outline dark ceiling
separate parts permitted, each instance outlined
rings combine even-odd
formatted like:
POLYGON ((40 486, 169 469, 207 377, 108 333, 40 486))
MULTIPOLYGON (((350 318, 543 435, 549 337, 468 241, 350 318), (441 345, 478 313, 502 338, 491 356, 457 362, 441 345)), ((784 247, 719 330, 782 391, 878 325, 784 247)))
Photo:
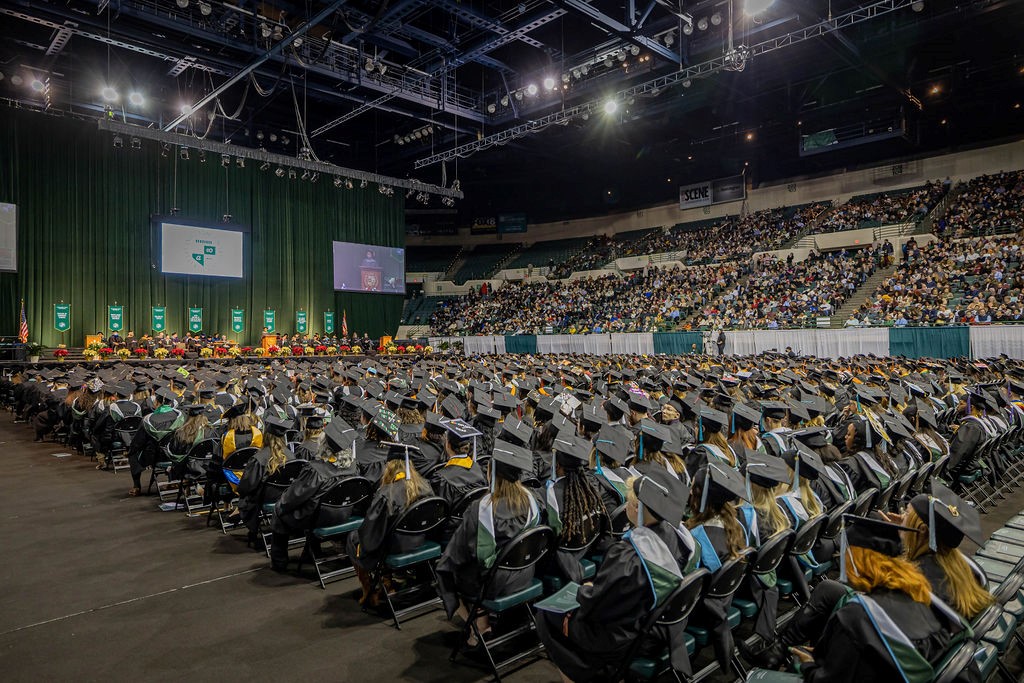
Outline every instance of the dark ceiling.
POLYGON ((344 166, 437 183, 459 179, 467 197, 457 205, 460 221, 504 211, 524 211, 534 221, 618 211, 673 199, 682 183, 745 172, 757 183, 1018 136, 1024 129, 1024 0, 970 2, 886 0, 894 9, 882 14, 885 2, 779 0, 751 19, 740 0, 617 0, 540 0, 477 2, 450 0, 312 0, 306 3, 199 0, 5 0, 0 5, 0 95, 18 104, 100 117, 108 103, 118 120, 167 127, 181 112, 246 67, 253 71, 183 121, 178 131, 296 156, 307 143, 314 157, 344 166), (778 43, 745 61, 743 70, 723 70, 618 98, 620 109, 610 116, 600 109, 489 147, 490 136, 585 102, 599 103, 618 92, 720 58, 727 50, 731 8, 734 47, 778 43), (806 157, 797 154, 801 135, 827 129, 873 129, 904 122, 905 136, 806 157), (829 19, 839 22, 856 8, 869 8, 838 30, 787 46, 785 38, 829 19), (476 140, 486 149, 414 171, 414 162, 476 140), (116 89, 117 101, 104 102, 103 87, 116 89), (129 101, 131 91, 144 96, 142 105, 129 101))

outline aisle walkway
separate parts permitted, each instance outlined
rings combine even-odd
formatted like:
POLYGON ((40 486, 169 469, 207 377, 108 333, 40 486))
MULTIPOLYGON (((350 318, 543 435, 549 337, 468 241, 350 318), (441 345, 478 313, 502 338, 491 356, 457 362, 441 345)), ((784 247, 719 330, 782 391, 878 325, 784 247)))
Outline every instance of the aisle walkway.
MULTIPOLYGON (((27 425, 13 425, 11 413, 0 413, 0 557, 0 670, 5 681, 76 680, 218 681, 323 680, 458 682, 486 679, 482 671, 448 664, 449 627, 440 610, 408 622, 399 633, 384 619, 362 613, 351 594, 358 586, 352 579, 331 584, 326 592, 306 580, 269 571, 267 557, 245 548, 244 537, 225 536, 180 513, 157 511, 156 498, 130 499, 124 496, 130 486, 129 474, 97 472, 82 456, 53 457, 66 448, 53 443, 33 444, 27 425)), ((547 661, 539 661, 513 675, 514 683, 557 680, 557 673, 547 661)))

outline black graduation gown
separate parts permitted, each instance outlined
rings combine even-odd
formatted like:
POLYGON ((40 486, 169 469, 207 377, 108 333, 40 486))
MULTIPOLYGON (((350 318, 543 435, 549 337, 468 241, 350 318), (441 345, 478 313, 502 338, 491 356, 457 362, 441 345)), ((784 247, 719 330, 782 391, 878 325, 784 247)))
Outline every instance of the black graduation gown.
MULTIPOLYGON (((644 566, 629 540, 622 537, 610 547, 591 585, 580 586, 577 597, 580 607, 570 617, 567 637, 562 633, 563 615, 539 611, 537 622, 538 633, 552 662, 574 682, 606 680, 639 634, 640 627, 651 605, 651 589, 644 566)), ((662 521, 650 528, 666 543, 682 570, 689 564, 690 554, 671 527, 662 521)), ((690 670, 683 632, 686 624, 678 624, 667 633, 674 668, 688 674, 690 670)))
POLYGON ((176 409, 171 409, 163 412, 154 412, 144 418, 142 428, 136 433, 129 450, 129 462, 133 476, 137 475, 165 457, 160 446, 161 441, 173 432, 179 421, 184 419, 181 413, 176 409))
MULTIPOLYGON (((478 596, 486 571, 477 558, 477 536, 479 528, 479 518, 480 500, 476 500, 469 506, 437 565, 439 589, 449 619, 458 607, 460 595, 469 604, 478 596)), ((529 518, 529 513, 512 515, 504 501, 499 500, 493 507, 495 541, 498 553, 518 534, 523 531, 529 518)), ((490 587, 484 597, 489 599, 527 588, 534 577, 534 566, 527 570, 516 572, 498 570, 490 587)), ((538 517, 540 508, 538 503, 538 517)))
MULTIPOLYGON (((900 681, 900 675, 893 667, 887 648, 875 630, 862 606, 849 603, 832 614, 814 646, 814 662, 802 667, 805 682, 835 683, 867 681, 900 681)), ((946 652, 951 636, 949 623, 929 606, 914 601, 904 593, 880 589, 870 593, 871 597, 909 638, 918 652, 934 666, 946 652)))
MULTIPOLYGON (((271 456, 271 449, 264 448, 259 451, 247 462, 237 486, 237 491, 239 498, 237 506, 241 514, 242 520, 246 527, 254 532, 258 530, 261 505, 265 502, 277 502, 272 500, 265 500, 264 495, 265 489, 264 485, 268 476, 267 464, 271 456)), ((286 460, 293 460, 294 456, 286 451, 286 460)))
MULTIPOLYGON (((728 670, 730 658, 734 647, 734 640, 727 621, 728 609, 732 603, 732 597, 728 599, 705 599, 698 606, 691 620, 706 626, 710 631, 710 640, 714 648, 719 665, 723 671, 728 670)), ((720 561, 724 564, 729 559, 728 542, 724 527, 704 525, 704 530, 720 561)))
MULTIPOLYGON (((605 477, 592 470, 588 470, 587 475, 592 481, 596 489, 601 496, 606 512, 609 516, 626 501, 612 483, 605 477)), ((624 468, 613 468, 603 467, 604 471, 610 469, 620 478, 625 482, 634 475, 624 468)))
POLYGON ((418 425, 401 425, 398 437, 399 442, 414 446, 419 450, 410 450, 410 461, 419 473, 425 473, 440 462, 442 455, 441 447, 432 442, 422 438, 423 424, 418 425))
POLYGON ((436 495, 445 499, 451 507, 464 495, 471 490, 488 485, 483 469, 474 461, 468 468, 458 465, 454 465, 450 462, 443 467, 434 472, 430 478, 430 483, 436 495))
POLYGON ((356 463, 360 474, 376 486, 381 481, 390 447, 360 439, 356 443, 356 463))
POLYGON ((319 458, 325 449, 325 443, 323 439, 319 440, 312 440, 306 439, 295 447, 295 453, 296 459, 314 460, 319 458))
POLYGON ((981 424, 976 419, 964 419, 959 426, 950 443, 950 457, 948 471, 954 476, 977 469, 977 457, 979 447, 988 439, 987 434, 981 424))
POLYGON ((944 602, 955 609, 949 593, 948 585, 945 572, 937 563, 935 554, 929 551, 925 554, 913 560, 930 583, 932 592, 944 602))
MULTIPOLYGON (((364 517, 364 522, 359 530, 350 534, 347 539, 346 552, 354 564, 367 571, 373 570, 383 558, 389 554, 411 551, 423 544, 426 538, 422 535, 396 534, 389 545, 387 542, 389 529, 406 508, 404 480, 400 480, 382 486, 374 495, 364 517)), ((420 497, 432 495, 428 485, 420 497)))
POLYGON ((345 519, 321 519, 319 505, 322 498, 336 483, 353 474, 352 470, 340 468, 326 461, 314 460, 305 464, 298 475, 277 501, 274 512, 273 529, 275 533, 287 533, 294 531, 341 523, 345 519))
MULTIPOLYGON (((583 569, 580 562, 590 550, 570 551, 559 547, 554 554, 545 559, 545 565, 549 567, 566 581, 583 583, 583 569)), ((553 486, 554 495, 560 511, 565 511, 565 477, 558 479, 553 486)), ((605 510, 592 510, 591 514, 597 524, 601 514, 605 510)), ((540 490, 546 501, 547 488, 540 490)), ((594 483, 590 482, 591 486, 598 490, 594 483)), ((562 539, 556 539, 559 544, 562 539)))

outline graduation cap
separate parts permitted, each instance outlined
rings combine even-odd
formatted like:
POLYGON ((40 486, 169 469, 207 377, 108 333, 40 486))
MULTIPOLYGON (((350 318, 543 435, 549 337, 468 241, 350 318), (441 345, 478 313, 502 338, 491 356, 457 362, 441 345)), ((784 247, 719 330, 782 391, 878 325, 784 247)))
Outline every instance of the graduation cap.
POLYGON ((320 429, 324 428, 325 420, 324 416, 318 414, 306 418, 305 425, 306 429, 320 429))
MULTIPOLYGON (((890 523, 874 517, 865 517, 850 515, 843 515, 843 525, 841 535, 841 565, 840 582, 846 582, 847 570, 846 550, 850 547, 860 547, 892 557, 897 557, 903 553, 903 546, 899 533, 903 531, 917 531, 908 527, 890 523)), ((850 568, 856 573, 856 565, 850 568)))
POLYGON ((553 398, 542 398, 535 409, 535 415, 537 419, 545 421, 550 419, 560 411, 561 403, 553 398))
POLYGON ((173 403, 176 402, 177 398, 176 394, 167 387, 164 387, 156 390, 155 395, 167 402, 173 403))
POLYGON ((629 394, 628 404, 629 408, 638 412, 648 412, 651 408, 651 404, 649 398, 644 394, 637 391, 630 391, 629 394))
POLYGON ((193 416, 199 415, 204 413, 206 406, 202 404, 189 404, 182 407, 182 408, 188 415, 193 416))
POLYGON ((385 461, 404 460, 404 474, 407 481, 411 475, 412 466, 410 462, 410 451, 415 451, 419 452, 420 450, 417 446, 406 443, 394 442, 381 442, 381 444, 389 447, 385 461))
MULTIPOLYGON (((622 426, 606 425, 601 428, 594 442, 594 446, 599 453, 620 464, 627 460, 632 440, 632 434, 622 426)), ((597 459, 596 470, 601 471, 600 459, 597 459)))
POLYGON ((505 414, 511 413, 517 406, 517 402, 514 396, 501 393, 494 394, 493 402, 493 406, 505 414))
POLYGON ((499 436, 515 444, 528 447, 534 434, 534 430, 529 425, 517 418, 509 416, 502 424, 502 428, 499 436))
POLYGON ((785 419, 787 414, 788 408, 787 404, 780 401, 761 401, 762 414, 766 417, 774 419, 785 419))
POLYGON ((533 472, 533 455, 529 449, 515 445, 497 438, 494 443, 492 455, 492 466, 491 473, 491 490, 494 490, 496 473, 500 469, 512 470, 508 475, 503 474, 504 478, 517 482, 522 472, 533 472))
POLYGON ((629 408, 625 401, 618 397, 613 395, 606 399, 602 405, 605 411, 612 420, 618 420, 627 412, 629 408))
POLYGON ((373 418, 371 422, 374 426, 381 430, 385 435, 392 439, 396 438, 400 429, 400 421, 397 415, 392 411, 385 407, 381 407, 373 418))
POLYGON ((445 427, 449 434, 449 438, 451 438, 458 442, 469 440, 482 435, 483 434, 470 424, 462 419, 452 419, 444 422, 445 427))
POLYGON ((338 452, 346 449, 352 446, 357 437, 357 431, 349 425, 343 420, 339 418, 334 418, 326 427, 324 431, 324 437, 326 442, 333 452, 338 452))
POLYGON ((263 421, 265 428, 270 434, 281 437, 285 436, 287 432, 291 430, 294 423, 290 420, 285 420, 273 416, 269 417, 265 417, 263 421))
POLYGON ((562 432, 557 435, 553 442, 552 449, 554 456, 552 460, 552 481, 554 477, 555 462, 568 469, 575 469, 584 465, 589 459, 591 445, 589 441, 570 433, 562 432))
POLYGON ((809 421, 811 418, 806 406, 803 403, 792 400, 786 401, 790 411, 791 417, 795 417, 801 421, 809 421))
MULTIPOLYGON (((654 515, 674 528, 680 525, 684 511, 685 491, 674 491, 669 476, 661 477, 655 468, 648 473, 635 478, 632 485, 639 504, 637 514, 638 525, 643 525, 643 518, 644 508, 649 509, 654 515)), ((681 483, 676 479, 677 484, 681 483)))
POLYGON ((791 437, 811 448, 822 448, 831 443, 831 431, 825 427, 812 427, 792 432, 791 437))
POLYGON ((134 384, 127 382, 122 382, 115 385, 114 389, 118 396, 124 399, 130 398, 134 393, 134 384))
POLYGON ((704 512, 710 503, 716 506, 738 499, 747 500, 746 483, 743 477, 736 471, 731 468, 708 459, 704 467, 697 471, 693 484, 693 491, 701 490, 701 499, 699 512, 704 512))
POLYGON ((761 414, 759 410, 744 403, 737 403, 733 409, 732 414, 734 431, 738 429, 743 430, 747 430, 759 425, 761 414))
POLYGON ((781 483, 790 483, 789 469, 786 463, 782 458, 758 452, 748 454, 745 474, 751 483, 770 489, 781 483))
POLYGON ((489 420, 493 423, 496 423, 502 416, 501 412, 486 404, 480 404, 477 408, 477 415, 489 420))
POLYGON ((965 536, 981 546, 985 540, 980 525, 980 516, 976 508, 971 506, 945 486, 933 479, 930 494, 919 494, 910 501, 910 505, 921 519, 927 523, 929 531, 929 546, 933 551, 937 550, 939 544, 948 548, 958 548, 965 536))
POLYGON ((729 424, 729 418, 724 412, 705 406, 700 408, 698 428, 699 434, 698 433, 699 440, 703 440, 703 432, 706 431, 712 433, 720 432, 726 429, 729 424))
POLYGON ((819 455, 800 441, 794 441, 795 448, 786 450, 782 453, 782 457, 788 467, 794 471, 792 483, 794 488, 799 486, 801 476, 812 481, 817 479, 825 473, 825 466, 819 455))
POLYGON ((606 416, 602 414, 597 406, 593 404, 587 404, 582 407, 580 415, 580 420, 581 424, 587 425, 598 428, 607 423, 606 416))

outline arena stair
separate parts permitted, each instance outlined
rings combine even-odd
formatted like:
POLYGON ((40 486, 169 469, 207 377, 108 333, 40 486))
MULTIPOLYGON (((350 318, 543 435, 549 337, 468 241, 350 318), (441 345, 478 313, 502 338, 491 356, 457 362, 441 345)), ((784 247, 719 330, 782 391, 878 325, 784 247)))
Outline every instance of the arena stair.
POLYGON ((831 328, 842 328, 845 322, 853 312, 857 310, 864 302, 866 297, 870 297, 881 284, 895 272, 898 261, 894 261, 893 265, 886 268, 880 268, 866 280, 831 318, 831 328))

